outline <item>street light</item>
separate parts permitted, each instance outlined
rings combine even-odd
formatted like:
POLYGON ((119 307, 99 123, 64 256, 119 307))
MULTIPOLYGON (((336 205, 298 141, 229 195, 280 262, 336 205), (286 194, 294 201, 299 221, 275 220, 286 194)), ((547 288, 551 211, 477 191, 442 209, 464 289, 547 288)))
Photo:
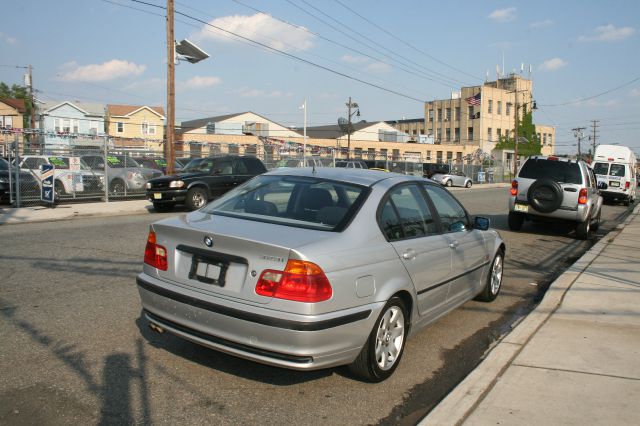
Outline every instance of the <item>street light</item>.
POLYGON ((351 158, 350 157, 350 135, 352 131, 352 123, 351 119, 354 114, 358 116, 359 117, 360 116, 360 112, 358 104, 354 102, 353 103, 350 96, 349 99, 346 105, 347 105, 348 109, 348 126, 347 130, 348 140, 348 146, 347 159, 351 158), (352 109, 356 110, 352 113, 351 111, 352 109))

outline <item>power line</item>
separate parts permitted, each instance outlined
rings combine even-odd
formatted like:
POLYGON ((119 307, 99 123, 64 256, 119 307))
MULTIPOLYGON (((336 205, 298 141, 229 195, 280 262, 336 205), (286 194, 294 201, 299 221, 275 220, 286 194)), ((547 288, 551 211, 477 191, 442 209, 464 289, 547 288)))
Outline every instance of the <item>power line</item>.
POLYGON ((579 103, 599 97, 613 92, 630 85, 640 80, 640 76, 631 80, 616 87, 597 94, 592 96, 582 98, 575 100, 562 103, 555 104, 541 105, 547 107, 553 107, 562 106, 579 103))

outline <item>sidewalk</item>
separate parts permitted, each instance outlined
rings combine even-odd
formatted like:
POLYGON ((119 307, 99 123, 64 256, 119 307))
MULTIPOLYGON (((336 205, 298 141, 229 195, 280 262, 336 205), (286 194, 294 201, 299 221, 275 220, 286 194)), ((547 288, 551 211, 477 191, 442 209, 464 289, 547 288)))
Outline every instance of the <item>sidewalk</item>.
POLYGON ((152 204, 147 199, 138 199, 135 200, 85 203, 61 204, 53 208, 43 205, 31 207, 13 208, 6 206, 0 206, 0 226, 4 225, 35 222, 46 222, 72 219, 78 217, 116 216, 120 215, 143 214, 152 211, 152 204))
POLYGON ((420 426, 433 425, 625 425, 640 424, 640 205, 636 207, 626 221, 599 242, 551 285, 539 306, 532 312, 493 348, 482 363, 420 422, 420 426))

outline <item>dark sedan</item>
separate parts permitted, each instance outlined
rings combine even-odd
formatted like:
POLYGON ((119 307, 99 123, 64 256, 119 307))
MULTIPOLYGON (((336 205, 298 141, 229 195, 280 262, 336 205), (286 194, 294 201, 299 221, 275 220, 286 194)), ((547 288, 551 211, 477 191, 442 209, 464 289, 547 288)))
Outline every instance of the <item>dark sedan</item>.
MULTIPOLYGON (((0 203, 4 204, 8 204, 12 201, 16 200, 17 195, 15 190, 16 186, 16 170, 4 159, 0 157, 0 203)), ((30 172, 19 171, 19 189, 20 200, 32 202, 40 199, 40 186, 38 181, 30 172)))

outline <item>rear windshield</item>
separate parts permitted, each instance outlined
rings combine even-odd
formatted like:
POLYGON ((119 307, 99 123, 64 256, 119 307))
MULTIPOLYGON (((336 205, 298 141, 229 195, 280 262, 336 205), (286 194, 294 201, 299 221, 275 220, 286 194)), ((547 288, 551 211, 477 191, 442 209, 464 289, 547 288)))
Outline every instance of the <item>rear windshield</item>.
POLYGON ((625 165, 621 164, 611 164, 610 172, 610 176, 616 176, 623 177, 627 174, 625 173, 626 169, 625 165))
POLYGON ((580 169, 578 164, 571 162, 531 158, 525 162, 519 174, 519 177, 531 179, 535 179, 548 178, 558 182, 576 184, 581 184, 582 182, 580 169))
POLYGON ((207 213, 238 217, 249 220, 262 221, 303 228, 311 228, 332 231, 342 230, 349 222, 367 195, 367 187, 341 182, 312 178, 293 176, 267 176, 261 175, 231 191, 201 210, 207 213))
POLYGON ((593 170, 595 174, 600 175, 608 175, 609 163, 596 162, 593 167, 593 170))

